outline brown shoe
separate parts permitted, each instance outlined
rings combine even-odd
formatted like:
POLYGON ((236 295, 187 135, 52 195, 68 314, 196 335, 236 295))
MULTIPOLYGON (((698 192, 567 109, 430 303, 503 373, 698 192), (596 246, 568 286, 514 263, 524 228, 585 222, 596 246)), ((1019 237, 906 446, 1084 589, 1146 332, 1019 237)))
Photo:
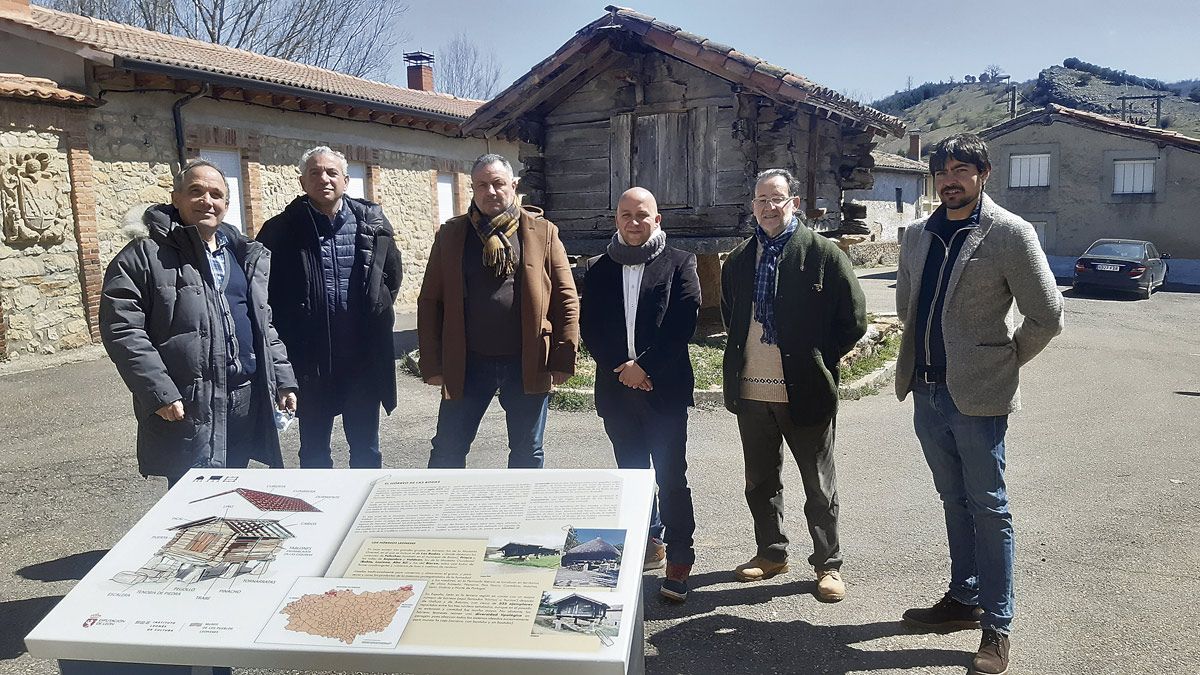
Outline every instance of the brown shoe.
POLYGON ((975 675, 1005 675, 1008 671, 1010 641, 1009 636, 991 629, 984 629, 980 646, 973 660, 972 668, 975 675))
POLYGON ((667 563, 666 568, 665 578, 660 587, 660 595, 669 600, 676 602, 684 602, 688 594, 687 582, 692 566, 678 563, 667 563))
POLYGON ((665 545, 663 541, 657 538, 650 538, 647 543, 646 552, 644 560, 643 570, 648 571, 662 568, 665 564, 665 545))
POLYGON ((838 602, 845 598, 845 585, 838 569, 815 569, 817 579, 816 596, 818 600, 825 602, 838 602))
POLYGON ((789 567, 786 561, 780 562, 773 561, 757 555, 749 561, 737 567, 734 571, 737 578, 742 581, 758 581, 770 578, 788 571, 789 567))

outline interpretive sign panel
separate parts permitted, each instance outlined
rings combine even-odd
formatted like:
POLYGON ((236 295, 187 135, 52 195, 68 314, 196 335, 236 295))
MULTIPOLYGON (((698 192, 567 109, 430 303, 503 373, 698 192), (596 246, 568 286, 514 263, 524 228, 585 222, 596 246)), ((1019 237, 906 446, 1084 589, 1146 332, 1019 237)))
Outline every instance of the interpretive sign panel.
POLYGON ((25 639, 31 655, 43 658, 143 663, 431 673, 624 673, 641 668, 641 568, 654 484, 650 470, 193 470, 153 507, 25 639))

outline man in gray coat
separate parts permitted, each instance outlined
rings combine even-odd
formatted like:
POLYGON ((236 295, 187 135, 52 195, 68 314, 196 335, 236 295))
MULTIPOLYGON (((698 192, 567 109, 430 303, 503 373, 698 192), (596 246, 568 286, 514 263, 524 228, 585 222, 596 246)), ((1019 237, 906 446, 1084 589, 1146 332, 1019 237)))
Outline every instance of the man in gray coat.
POLYGON ((1019 409, 1018 369, 1036 356, 1063 329, 1063 300, 1031 224, 998 206, 983 191, 991 168, 985 143, 973 134, 957 134, 937 143, 930 155, 930 170, 943 205, 926 219, 914 223, 904 231, 897 280, 897 311, 905 329, 897 364, 896 393, 901 400, 913 392, 915 429, 944 508, 951 562, 949 590, 933 607, 906 610, 902 620, 912 627, 940 631, 983 627, 982 639, 972 667, 981 675, 1000 675, 1008 671, 1010 626, 1013 616, 1013 532, 1005 485, 1005 436, 1009 414, 1019 409), (1024 319, 1015 325, 1012 310, 1014 301, 1024 319))
POLYGON ((266 302, 271 253, 222 221, 228 206, 228 188, 224 175, 211 163, 196 159, 184 166, 174 180, 171 205, 152 205, 142 218, 147 230, 118 253, 106 271, 100 306, 100 325, 104 346, 131 394, 138 424, 137 453, 141 474, 166 476, 170 487, 192 467, 245 468, 251 458, 274 467, 283 467, 272 408, 295 410, 295 379, 284 348, 274 329, 266 302))

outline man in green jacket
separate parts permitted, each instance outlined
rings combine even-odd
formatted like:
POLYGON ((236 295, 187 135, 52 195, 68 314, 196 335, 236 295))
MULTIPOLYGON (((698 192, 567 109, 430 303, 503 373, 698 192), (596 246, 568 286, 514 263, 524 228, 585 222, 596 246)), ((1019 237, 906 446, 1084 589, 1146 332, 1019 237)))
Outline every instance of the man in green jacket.
POLYGON ((746 498, 754 523, 757 552, 753 558, 734 571, 742 581, 758 581, 788 571, 787 538, 783 528, 782 444, 785 440, 799 466, 806 496, 805 513, 815 550, 809 560, 817 576, 817 599, 833 603, 842 599, 846 590, 840 574, 842 562, 837 526, 838 501, 833 453, 839 359, 853 348, 866 331, 865 299, 849 260, 833 243, 804 226, 796 216, 798 183, 787 170, 771 169, 758 174, 751 208, 756 222, 755 235, 738 246, 729 256, 722 270, 722 315, 729 334, 724 357, 724 398, 726 407, 737 415, 745 462, 746 498))

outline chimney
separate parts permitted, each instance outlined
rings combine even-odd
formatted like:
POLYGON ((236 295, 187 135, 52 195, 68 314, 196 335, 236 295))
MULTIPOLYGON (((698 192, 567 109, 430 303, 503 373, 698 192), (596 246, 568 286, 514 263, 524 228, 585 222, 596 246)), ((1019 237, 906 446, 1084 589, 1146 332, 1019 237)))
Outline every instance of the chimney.
MULTIPOLYGON (((434 58, 432 54, 417 51, 403 54, 404 62, 408 64, 407 69, 408 88, 421 91, 434 92, 433 64, 434 58)), ((7 0, 0 0, 2 2, 7 0)))
POLYGON ((909 142, 909 148, 907 156, 911 159, 919 161, 921 158, 921 140, 920 136, 921 132, 919 128, 911 128, 908 130, 909 142))
POLYGON ((29 0, 0 0, 0 16, 5 16, 28 19, 30 16, 30 5, 29 0))

